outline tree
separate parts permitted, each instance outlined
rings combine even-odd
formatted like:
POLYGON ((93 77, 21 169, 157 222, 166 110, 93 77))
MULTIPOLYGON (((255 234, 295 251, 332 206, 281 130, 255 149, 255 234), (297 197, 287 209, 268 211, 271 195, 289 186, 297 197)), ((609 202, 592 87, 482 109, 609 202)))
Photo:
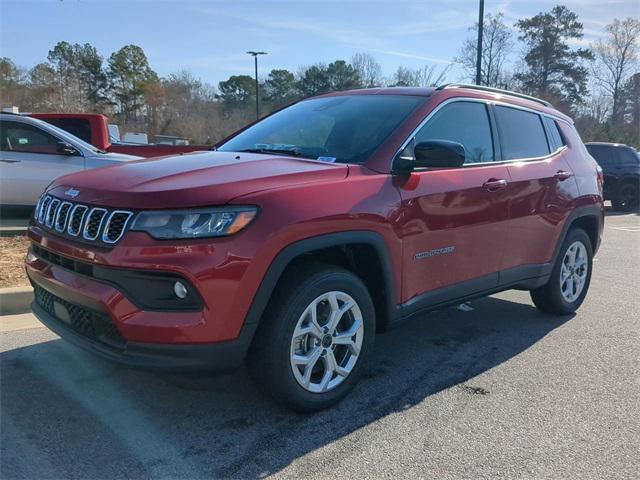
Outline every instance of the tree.
POLYGON ((633 72, 633 68, 638 64, 639 54, 640 20, 629 18, 622 21, 616 19, 605 27, 606 37, 595 42, 592 46, 596 61, 593 68, 593 75, 597 84, 612 98, 611 120, 614 125, 621 122, 623 109, 621 102, 622 88, 633 72))
MULTIPOLYGON (((496 15, 487 14, 484 19, 482 50, 481 83, 483 85, 504 89, 508 75, 505 71, 507 59, 513 46, 511 30, 504 22, 504 15, 500 13, 496 15)), ((476 71, 478 22, 468 30, 474 33, 465 40, 459 54, 454 61, 461 64, 464 70, 470 79, 475 79, 476 71)))
POLYGON ((631 130, 635 138, 631 143, 640 146, 640 72, 637 72, 630 77, 625 84, 621 94, 621 109, 623 118, 627 117, 629 119, 631 130))
POLYGON ((390 86, 403 87, 433 87, 445 83, 445 79, 450 67, 450 64, 438 72, 438 67, 434 65, 429 66, 427 65, 421 68, 413 69, 400 66, 393 75, 390 81, 390 86))
POLYGON ((28 106, 29 110, 37 111, 60 110, 58 91, 56 81, 56 71, 47 63, 39 63, 29 71, 30 97, 31 102, 28 106))
POLYGON ((294 74, 288 70, 278 69, 274 69, 269 74, 267 79, 264 83, 265 96, 267 101, 270 102, 276 106, 284 105, 296 99, 299 95, 296 79, 294 74))
POLYGON ((246 106, 249 101, 254 101, 256 92, 255 79, 247 75, 233 75, 228 80, 219 82, 218 88, 220 92, 218 96, 225 104, 228 108, 232 108, 240 106, 246 106))
POLYGON ((133 121, 143 108, 145 88, 148 83, 157 81, 159 76, 150 68, 145 52, 137 45, 127 45, 111 55, 108 61, 108 76, 111 83, 111 91, 115 98, 119 112, 123 116, 125 121, 133 121))
POLYGON ((356 53, 351 60, 351 64, 358 74, 361 80, 363 86, 369 88, 381 86, 384 83, 381 65, 377 62, 373 56, 367 53, 356 53))
POLYGON ((0 103, 4 105, 18 105, 23 93, 23 74, 13 61, 3 56, 0 60, 0 103))
POLYGON ((343 60, 337 60, 329 64, 326 71, 331 91, 341 91, 359 88, 363 87, 362 86, 361 78, 355 68, 351 65, 343 60))
POLYGON ((544 97, 554 97, 573 105, 581 103, 587 92, 587 69, 582 65, 583 61, 594 59, 590 50, 582 48, 571 50, 567 41, 581 39, 583 35, 583 25, 577 19, 577 15, 564 6, 556 6, 550 12, 542 13, 530 18, 518 21, 515 26, 520 30, 519 39, 525 43, 525 70, 516 74, 515 78, 521 82, 523 89, 529 93, 544 97))
POLYGON ((317 64, 309 67, 302 73, 299 83, 300 90, 304 97, 307 97, 329 92, 331 88, 331 84, 328 77, 326 64, 317 64))
POLYGON ((342 60, 337 60, 327 65, 320 63, 311 66, 304 70, 299 81, 299 87, 302 94, 306 97, 334 91, 340 91, 358 88, 362 86, 360 76, 353 66, 342 60))

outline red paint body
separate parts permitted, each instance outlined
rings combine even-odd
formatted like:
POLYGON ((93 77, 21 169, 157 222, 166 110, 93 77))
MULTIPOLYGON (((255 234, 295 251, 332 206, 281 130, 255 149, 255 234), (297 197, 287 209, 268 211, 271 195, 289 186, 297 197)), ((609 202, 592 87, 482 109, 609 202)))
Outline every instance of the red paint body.
MULTIPOLYGON (((73 113, 34 113, 29 116, 50 122, 57 126, 56 121, 72 120, 85 121, 88 123, 89 132, 87 138, 81 138, 101 150, 114 153, 119 153, 133 155, 145 158, 207 150, 211 149, 212 145, 158 145, 154 144, 144 145, 118 144, 111 144, 108 128, 109 121, 106 116, 99 114, 73 113)), ((73 134, 77 135, 76 131, 68 130, 73 134)), ((65 130, 64 125, 58 125, 65 130)))
MULTIPOLYGON (((263 278, 278 253, 295 242, 334 232, 367 231, 379 233, 391 258, 394 305, 404 304, 428 292, 523 265, 550 263, 568 218, 576 207, 590 205, 602 210, 602 186, 594 163, 570 125, 561 127, 568 147, 543 159, 518 162, 497 162, 455 169, 426 170, 405 175, 391 174, 392 160, 405 140, 434 108, 451 97, 479 98, 518 105, 566 119, 562 114, 530 101, 465 89, 424 90, 418 89, 393 89, 392 94, 425 95, 425 101, 363 165, 344 165, 274 156, 266 160, 264 155, 208 152, 134 162, 59 178, 48 191, 56 197, 72 186, 82 191, 76 201, 111 207, 143 209, 163 209, 232 204, 260 206, 260 214, 253 224, 235 236, 210 240, 156 241, 144 233, 130 232, 112 249, 89 246, 53 235, 34 225, 28 230, 31 241, 63 256, 117 268, 177 272, 185 276, 199 291, 206 305, 201 312, 150 312, 139 310, 116 289, 38 260, 26 263, 31 279, 72 302, 108 312, 121 334, 129 341, 156 343, 216 343, 237 338, 263 278), (455 245, 455 254, 434 256, 427 261, 415 261, 416 253, 455 245), (489 192, 484 184, 491 180, 507 180, 506 188, 489 192), (575 174, 565 180, 554 177, 561 170, 575 174)), ((384 90, 367 90, 334 95, 385 94, 384 90)))

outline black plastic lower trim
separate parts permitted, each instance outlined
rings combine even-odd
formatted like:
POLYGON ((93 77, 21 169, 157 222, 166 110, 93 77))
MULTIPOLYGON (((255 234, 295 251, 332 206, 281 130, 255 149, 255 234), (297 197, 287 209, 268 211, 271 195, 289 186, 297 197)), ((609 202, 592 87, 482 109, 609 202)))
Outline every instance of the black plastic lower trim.
POLYGON ((393 326, 417 314, 459 303, 511 289, 533 289, 545 285, 554 266, 550 263, 539 264, 525 265, 494 273, 475 279, 469 280, 430 291, 415 297, 396 308, 396 314, 392 322, 393 326))
POLYGON ((165 271, 155 271, 133 270, 122 268, 108 267, 77 260, 46 249, 34 243, 31 247, 31 252, 38 258, 43 261, 111 286, 123 293, 137 308, 149 311, 201 311, 204 305, 204 301, 194 286, 184 277, 176 273, 165 271), (186 287, 187 295, 181 299, 174 294, 174 285, 178 280, 186 287))
POLYGON ((169 371, 206 371, 221 373, 234 370, 242 365, 257 325, 244 325, 237 340, 207 344, 159 344, 132 342, 126 342, 124 348, 118 349, 96 342, 76 332, 47 312, 34 302, 32 306, 33 313, 42 323, 59 336, 80 347, 111 361, 139 368, 169 371))

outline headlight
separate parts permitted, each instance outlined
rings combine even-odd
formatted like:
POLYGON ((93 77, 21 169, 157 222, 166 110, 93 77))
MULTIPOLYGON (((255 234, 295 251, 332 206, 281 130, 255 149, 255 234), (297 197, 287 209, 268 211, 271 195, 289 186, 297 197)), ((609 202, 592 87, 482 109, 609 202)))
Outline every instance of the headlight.
POLYGON ((257 207, 220 207, 212 208, 185 210, 145 211, 138 213, 130 230, 137 231, 144 231, 157 239, 204 238, 217 237, 231 235, 238 232, 248 226, 258 213, 257 207))

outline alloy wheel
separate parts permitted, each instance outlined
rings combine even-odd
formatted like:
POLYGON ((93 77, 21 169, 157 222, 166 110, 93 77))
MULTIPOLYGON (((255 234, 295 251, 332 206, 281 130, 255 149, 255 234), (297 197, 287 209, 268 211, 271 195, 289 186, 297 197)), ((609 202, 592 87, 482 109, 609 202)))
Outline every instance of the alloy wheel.
POLYGON ((570 245, 565 254, 560 271, 560 286, 562 296, 566 302, 571 303, 575 302, 580 296, 585 286, 588 272, 588 263, 587 250, 584 244, 580 241, 575 241, 570 245))
POLYGON ((297 382, 305 390, 316 393, 326 392, 335 388, 343 382, 353 370, 359 357, 364 337, 364 324, 361 311, 356 301, 348 294, 338 291, 332 291, 320 295, 308 305, 298 320, 292 338, 290 352, 290 364, 297 382))

